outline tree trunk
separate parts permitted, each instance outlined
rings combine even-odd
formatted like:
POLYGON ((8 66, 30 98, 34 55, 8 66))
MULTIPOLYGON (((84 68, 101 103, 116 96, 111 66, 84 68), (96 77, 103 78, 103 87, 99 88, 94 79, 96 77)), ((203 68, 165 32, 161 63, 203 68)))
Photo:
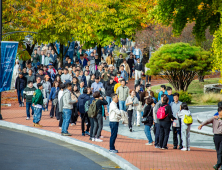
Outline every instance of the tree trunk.
POLYGON ((200 75, 198 75, 199 82, 204 82, 204 76, 200 75))
POLYGON ((101 59, 101 48, 102 48, 100 44, 97 46, 97 48, 98 58, 101 59))
POLYGON ((63 67, 63 44, 60 43, 60 52, 59 56, 60 56, 61 67, 63 67))

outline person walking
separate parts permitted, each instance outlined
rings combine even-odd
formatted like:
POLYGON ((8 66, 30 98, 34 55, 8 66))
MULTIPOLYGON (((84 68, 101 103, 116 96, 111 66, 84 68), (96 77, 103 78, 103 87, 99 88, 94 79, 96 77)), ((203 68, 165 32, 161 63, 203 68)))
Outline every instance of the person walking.
POLYGON ((207 120, 201 123, 201 125, 199 125, 198 129, 201 130, 203 126, 205 126, 212 123, 213 130, 214 136, 215 137, 213 137, 216 150, 217 154, 217 164, 212 167, 216 170, 220 170, 219 169, 222 165, 222 146, 221 148, 222 144, 222 107, 221 105, 218 109, 218 115, 210 118, 207 120))
MULTIPOLYGON (((57 103, 58 99, 57 101, 56 95, 58 94, 59 88, 59 82, 55 81, 54 80, 53 87, 52 86, 51 91, 49 96, 49 100, 53 101, 52 102, 52 106, 50 112, 50 118, 53 118, 54 116, 55 110, 57 110, 57 106, 56 108, 57 103)), ((55 116, 57 116, 56 113, 55 116)))
POLYGON ((23 99, 23 92, 25 88, 27 85, 27 79, 23 76, 22 72, 20 72, 18 77, 16 78, 15 85, 15 89, 17 90, 17 94, 19 105, 19 107, 23 107, 24 106, 23 99), (21 99, 22 97, 22 101, 21 99))
POLYGON ((26 99, 26 112, 27 116, 26 120, 30 120, 30 107, 32 110, 32 116, 34 113, 34 109, 32 105, 32 98, 34 93, 36 89, 37 88, 33 87, 33 83, 32 81, 28 81, 28 86, 24 89, 23 94, 23 104, 26 99))
POLYGON ((118 101, 118 97, 117 94, 113 94, 111 95, 112 101, 110 105, 109 120, 110 121, 109 124, 111 131, 110 144, 110 148, 109 152, 114 153, 118 153, 118 150, 116 150, 115 145, 115 143, 117 136, 119 124, 119 120, 121 119, 121 113, 117 106, 118 101))
POLYGON ((32 102, 34 107, 34 111, 33 120, 34 126, 38 127, 42 127, 43 126, 39 124, 39 123, 41 119, 42 113, 43 99, 43 95, 41 91, 43 88, 43 87, 42 83, 38 83, 37 85, 38 89, 36 90, 35 91, 33 95, 32 102))
POLYGON ((173 115, 171 108, 168 104, 169 98, 165 96, 164 98, 163 96, 163 101, 161 107, 165 107, 165 115, 168 115, 163 119, 159 119, 160 127, 160 135, 159 140, 160 148, 164 150, 164 149, 168 149, 167 145, 170 131, 170 127, 171 127, 172 120, 175 120, 176 119, 173 115))
POLYGON ((87 128, 85 132, 85 121, 86 119, 89 123, 90 121, 88 115, 88 114, 85 110, 85 104, 89 99, 90 101, 90 97, 91 96, 87 95, 87 88, 84 88, 83 90, 83 94, 82 94, 78 97, 77 110, 79 111, 81 118, 81 122, 82 136, 85 136, 85 134, 88 135, 90 135, 89 131, 90 125, 90 123, 87 124, 87 128))
POLYGON ((132 122, 134 121, 135 117, 134 112, 134 108, 136 111, 135 107, 138 106, 139 102, 136 96, 134 95, 136 94, 135 90, 130 90, 130 96, 128 96, 125 102, 125 105, 128 106, 127 113, 128 111, 128 126, 131 133, 132 131, 132 122))
POLYGON ((109 106, 112 101, 111 96, 112 93, 113 95, 114 91, 114 87, 115 85, 112 78, 110 78, 107 82, 106 86, 105 87, 106 101, 108 102, 107 107, 107 111, 109 114, 109 106))
POLYGON ((129 95, 129 89, 126 85, 126 83, 124 79, 122 79, 120 83, 121 83, 121 86, 118 87, 116 91, 117 96, 118 94, 119 100, 119 109, 125 111, 126 111, 126 100, 129 95))
POLYGON ((142 63, 140 62, 140 58, 137 58, 137 62, 134 67, 135 73, 135 84, 137 84, 139 79, 141 79, 141 77, 144 71, 142 63))
POLYGON ((64 136, 72 136, 70 135, 72 134, 68 133, 68 129, 70 121, 71 115, 72 115, 73 103, 77 103, 79 101, 77 100, 71 100, 71 94, 72 84, 70 83, 66 83, 66 89, 64 90, 63 95, 60 100, 60 106, 59 111, 62 112, 63 112, 63 121, 61 135, 64 136))
POLYGON ((180 106, 180 112, 178 112, 178 116, 181 120, 182 131, 183 147, 181 150, 184 151, 190 151, 190 132, 191 124, 185 124, 184 120, 186 116, 191 116, 191 113, 186 103, 184 101, 180 106))
MULTIPOLYGON (((73 106, 71 119, 70 120, 71 126, 76 125, 77 120, 78 118, 77 103, 74 103, 73 106)), ((79 89, 78 91, 78 87, 76 85, 74 86, 73 86, 71 95, 71 99, 74 100, 78 100, 78 97, 81 95, 79 89)))
POLYGON ((173 125, 173 145, 174 145, 173 149, 177 149, 178 145, 178 136, 179 138, 179 149, 182 149, 183 148, 181 134, 181 120, 182 119, 178 118, 178 112, 180 111, 180 107, 182 103, 182 102, 179 101, 179 95, 178 93, 174 93, 173 97, 174 99, 174 103, 173 101, 170 105, 173 113, 173 116, 177 118, 178 119, 174 120, 173 125))
POLYGON ((153 145, 153 142, 151 134, 151 128, 153 125, 154 124, 153 119, 153 111, 154 105, 155 107, 154 100, 153 101, 152 97, 149 97, 146 99, 146 103, 147 105, 144 110, 143 118, 147 118, 147 121, 144 123, 145 127, 144 131, 148 140, 148 143, 144 144, 147 145, 153 145))
MULTIPOLYGON (((63 94, 65 88, 65 84, 62 83, 60 86, 60 89, 58 93, 58 106, 60 109, 60 101, 63 95, 63 94)), ((62 129, 63 119, 63 115, 62 111, 59 110, 59 129, 62 129)))
MULTIPOLYGON (((92 141, 98 142, 102 142, 104 141, 100 139, 101 133, 103 126, 102 108, 103 105, 107 105, 109 103, 102 97, 101 96, 99 91, 97 91, 93 93, 93 97, 96 99, 94 99, 96 103, 96 108, 97 114, 95 118, 94 116, 94 126, 92 138, 92 141)), ((106 116, 104 113, 104 115, 106 121, 106 116)))
POLYGON ((49 96, 51 91, 51 82, 49 81, 50 79, 51 78, 47 75, 45 75, 45 80, 43 82, 43 88, 45 93, 44 96, 47 100, 48 98, 46 105, 45 103, 45 108, 43 108, 43 111, 46 111, 44 110, 48 111, 49 96))

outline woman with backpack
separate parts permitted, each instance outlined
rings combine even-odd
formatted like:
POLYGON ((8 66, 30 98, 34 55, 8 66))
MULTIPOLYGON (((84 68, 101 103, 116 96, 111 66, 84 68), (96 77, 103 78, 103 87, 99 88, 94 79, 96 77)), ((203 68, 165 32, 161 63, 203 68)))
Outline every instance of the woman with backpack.
POLYGON ((182 151, 190 151, 190 130, 192 122, 185 122, 185 117, 191 117, 190 121, 191 120, 192 121, 191 113, 188 108, 187 104, 184 101, 180 106, 180 112, 178 113, 178 117, 181 118, 182 135, 183 147, 181 150, 182 151))
POLYGON ((128 111, 128 124, 130 132, 132 132, 132 122, 136 115, 133 114, 135 108, 139 103, 137 96, 136 98, 136 94, 135 90, 130 90, 130 96, 128 96, 125 102, 126 104, 127 107, 128 105, 127 113, 128 111))
POLYGON ((145 145, 153 145, 153 142, 150 130, 154 122, 153 119, 153 111, 154 105, 155 107, 154 100, 153 101, 152 97, 149 97, 146 99, 146 103, 147 105, 144 110, 143 118, 146 118, 146 121, 144 123, 145 127, 144 131, 148 140, 148 144, 147 142, 145 145))
MULTIPOLYGON (((107 105, 109 103, 102 97, 101 96, 99 91, 95 91, 97 92, 94 92, 93 97, 96 99, 92 102, 96 102, 96 110, 97 114, 94 118, 94 126, 92 138, 92 141, 100 142, 104 141, 100 139, 102 129, 103 125, 103 120, 102 111, 103 111, 102 107, 103 105, 107 105)), ((104 115, 106 121, 106 116, 104 113, 104 115)))
MULTIPOLYGON (((78 118, 77 105, 77 103, 74 103, 73 106, 72 113, 70 121, 72 127, 75 123, 76 126, 76 122, 78 118)), ((77 100, 80 95, 80 93, 76 84, 72 89, 71 94, 71 99, 73 100, 77 100)))
POLYGON ((170 129, 172 121, 176 119, 173 115, 171 107, 168 103, 169 100, 167 96, 165 96, 164 98, 163 96, 163 101, 161 106, 158 110, 157 113, 157 117, 159 120, 160 128, 160 132, 159 141, 160 149, 168 149, 167 145, 170 131, 170 129))

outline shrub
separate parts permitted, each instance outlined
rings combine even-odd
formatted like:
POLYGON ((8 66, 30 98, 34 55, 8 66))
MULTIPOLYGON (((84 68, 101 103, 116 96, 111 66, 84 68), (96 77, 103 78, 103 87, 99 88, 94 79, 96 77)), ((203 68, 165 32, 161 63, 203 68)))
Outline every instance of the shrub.
POLYGON ((188 103, 187 104, 191 103, 192 97, 192 95, 187 92, 183 91, 180 91, 179 93, 180 97, 179 95, 179 101, 184 102, 188 103))
POLYGON ((201 96, 201 101, 204 103, 217 103, 221 101, 222 101, 222 95, 221 94, 213 93, 206 93, 208 94, 203 94, 205 95, 201 96))

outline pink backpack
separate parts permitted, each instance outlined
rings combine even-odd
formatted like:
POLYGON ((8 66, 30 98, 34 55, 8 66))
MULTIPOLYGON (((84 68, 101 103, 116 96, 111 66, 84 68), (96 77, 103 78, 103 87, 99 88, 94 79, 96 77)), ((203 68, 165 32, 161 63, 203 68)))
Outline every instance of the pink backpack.
POLYGON ((163 119, 167 117, 169 115, 167 114, 166 116, 165 109, 165 108, 167 105, 164 106, 159 108, 157 112, 157 118, 159 119, 163 119))

